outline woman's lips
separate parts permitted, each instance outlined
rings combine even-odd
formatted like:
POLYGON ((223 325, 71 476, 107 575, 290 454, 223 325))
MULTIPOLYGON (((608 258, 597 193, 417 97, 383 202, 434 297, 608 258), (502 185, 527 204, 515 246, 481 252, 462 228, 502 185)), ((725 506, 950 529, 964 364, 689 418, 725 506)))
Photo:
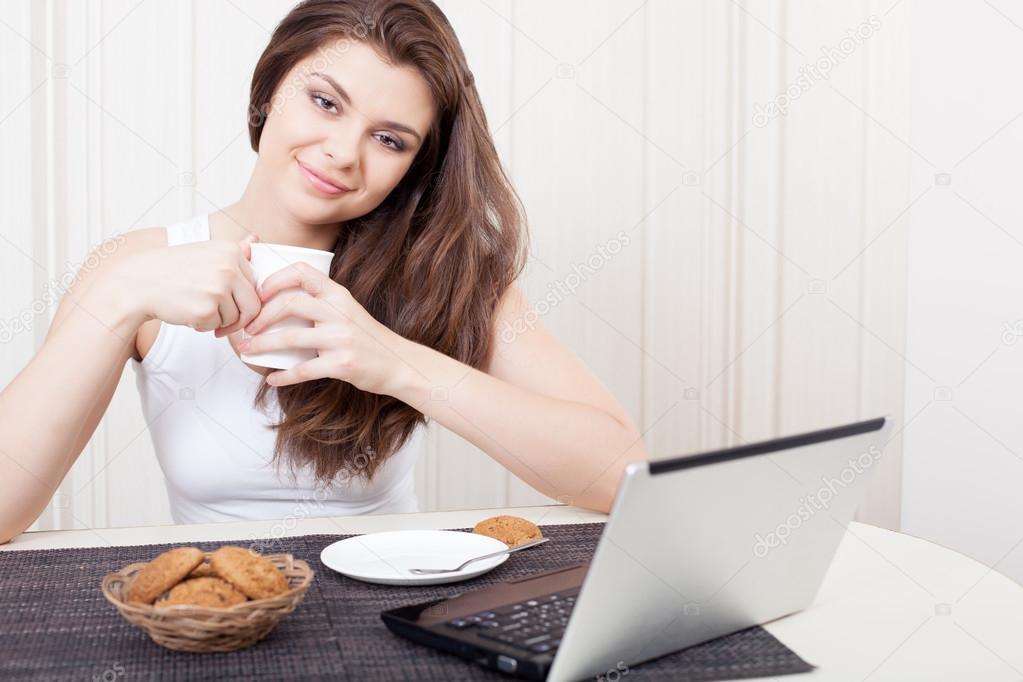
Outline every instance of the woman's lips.
POLYGON ((299 169, 313 188, 325 194, 335 196, 351 190, 338 186, 318 175, 308 167, 298 161, 299 169))

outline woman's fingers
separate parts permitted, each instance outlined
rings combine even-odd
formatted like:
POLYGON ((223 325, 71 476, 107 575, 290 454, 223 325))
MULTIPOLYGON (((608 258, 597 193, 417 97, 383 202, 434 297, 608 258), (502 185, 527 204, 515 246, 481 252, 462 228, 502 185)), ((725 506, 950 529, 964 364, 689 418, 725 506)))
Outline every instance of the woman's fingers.
POLYGON ((257 280, 250 263, 251 253, 250 245, 258 241, 258 236, 251 234, 240 242, 242 246, 242 253, 239 259, 238 268, 241 278, 232 291, 232 298, 239 315, 229 322, 225 319, 224 326, 216 328, 215 336, 220 337, 234 332, 243 327, 258 315, 261 308, 261 304, 256 290, 257 280))
POLYGON ((258 234, 250 233, 238 243, 242 246, 242 253, 244 260, 248 261, 251 260, 251 244, 259 242, 258 234))
POLYGON ((205 332, 213 330, 220 326, 220 315, 219 310, 212 315, 202 318, 195 323, 190 325, 194 330, 201 332, 205 332))
POLYGON ((255 291, 257 285, 257 280, 250 263, 251 253, 249 245, 259 238, 253 237, 252 240, 243 242, 243 247, 241 257, 239 260, 239 270, 255 291))
POLYGON ((305 262, 300 261, 283 268, 267 277, 259 288, 262 301, 267 301, 274 297, 280 291, 291 288, 300 288, 314 297, 318 297, 332 287, 341 288, 326 275, 305 262))
POLYGON ((297 316, 314 322, 323 323, 331 321, 332 317, 336 317, 336 313, 328 308, 329 305, 322 300, 300 291, 298 292, 284 292, 263 304, 259 314, 246 331, 250 334, 254 334, 274 323, 289 316, 297 316))
POLYGON ((239 312, 231 295, 220 299, 218 303, 219 319, 212 320, 212 326, 204 320, 203 325, 203 329, 216 329, 220 327, 229 326, 237 322, 239 318, 239 312))
POLYGON ((329 344, 329 330, 324 327, 314 327, 312 328, 287 328, 251 337, 246 340, 246 353, 251 355, 259 353, 296 348, 324 350, 329 344))
POLYGON ((235 328, 239 329, 248 324, 257 317, 262 308, 262 305, 254 287, 250 286, 249 281, 241 281, 234 291, 234 296, 235 300, 239 306, 240 316, 235 328))
POLYGON ((317 357, 313 359, 303 362, 288 370, 272 371, 265 375, 267 384, 274 386, 290 385, 320 378, 332 377, 333 363, 326 358, 317 357))
POLYGON ((232 289, 232 299, 239 314, 234 322, 216 330, 215 336, 219 337, 231 334, 240 329, 257 317, 262 307, 258 296, 248 280, 239 278, 237 285, 232 289))

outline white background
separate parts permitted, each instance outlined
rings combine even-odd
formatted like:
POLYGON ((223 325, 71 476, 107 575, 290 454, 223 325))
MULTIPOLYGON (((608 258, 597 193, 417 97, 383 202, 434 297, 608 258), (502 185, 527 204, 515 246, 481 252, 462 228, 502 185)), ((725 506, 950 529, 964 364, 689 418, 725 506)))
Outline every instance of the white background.
MULTIPOLYGON (((1023 97, 1018 82, 1023 16, 1007 2, 751 2, 451 0, 441 3, 464 45, 500 152, 531 219, 532 255, 523 284, 531 301, 539 302, 560 283, 571 288, 541 319, 591 366, 636 419, 655 458, 889 414, 898 428, 877 469, 861 519, 923 535, 995 564, 1023 537, 1018 490, 1023 480, 1015 367, 1021 344, 1002 342, 1003 324, 1023 319, 1013 295, 1021 246, 1018 155, 1023 97), (630 235, 629 246, 575 282, 569 277, 621 231, 630 235), (800 73, 846 44, 827 77, 799 83, 800 73), (754 123, 754 113, 793 87, 785 114, 754 123), (856 44, 842 41, 873 17, 878 27, 856 44)), ((244 123, 251 69, 290 2, 12 1, 0 5, 0 216, 0 323, 28 314, 33 327, 0 340, 0 386, 6 385, 35 355, 56 305, 44 295, 101 240, 124 231, 173 222, 230 203, 239 196, 254 162, 244 123)), ((169 522, 166 499, 129 368, 106 417, 37 528, 98 527, 169 522)), ((434 426, 416 478, 422 508, 442 509, 528 504, 544 499, 457 436, 434 426)), ((1023 575, 1019 551, 998 566, 1011 575, 1023 575)))
POLYGON ((912 363, 906 371, 906 415, 913 420, 905 435, 903 529, 910 533, 935 540, 967 553, 1023 583, 1023 344, 1017 342, 1017 330, 1023 331, 1023 267, 1023 205, 1020 200, 1023 183, 1023 90, 1006 79, 1023 68, 1023 8, 1017 3, 918 2, 914 5, 912 126, 900 132, 913 147, 913 193, 931 189, 910 212, 907 357, 912 363), (937 173, 949 174, 948 185, 934 185, 937 173))

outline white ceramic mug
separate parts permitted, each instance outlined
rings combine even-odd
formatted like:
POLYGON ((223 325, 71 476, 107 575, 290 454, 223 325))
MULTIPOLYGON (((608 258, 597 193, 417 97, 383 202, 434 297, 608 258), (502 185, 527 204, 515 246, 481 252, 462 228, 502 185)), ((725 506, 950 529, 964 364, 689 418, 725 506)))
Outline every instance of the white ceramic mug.
MULTIPOLYGON (((271 275, 297 262, 305 262, 328 276, 331 263, 334 256, 333 252, 287 245, 262 243, 252 243, 251 248, 251 259, 250 263, 259 287, 271 275)), ((289 369, 300 363, 317 357, 316 349, 288 349, 259 353, 252 355, 241 353, 240 358, 248 364, 278 369, 289 369)), ((252 337, 270 334, 287 328, 315 326, 313 322, 302 317, 290 316, 273 323, 252 337)), ((294 292, 302 292, 301 287, 291 287, 279 291, 274 298, 283 294, 290 295, 294 292)), ((243 332, 243 339, 251 337, 243 332)))

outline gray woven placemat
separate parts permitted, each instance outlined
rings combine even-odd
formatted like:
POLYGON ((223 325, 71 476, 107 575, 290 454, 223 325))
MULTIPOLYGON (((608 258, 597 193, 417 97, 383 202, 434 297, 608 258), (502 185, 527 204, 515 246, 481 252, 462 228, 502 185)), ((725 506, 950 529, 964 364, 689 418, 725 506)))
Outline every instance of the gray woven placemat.
MULTIPOLYGON (((368 584, 341 576, 319 563, 321 548, 348 535, 311 535, 262 541, 265 553, 288 552, 307 561, 316 572, 314 582, 297 610, 282 620, 266 639, 249 648, 230 653, 194 654, 170 651, 152 642, 144 632, 125 621, 100 593, 101 576, 181 543, 133 546, 0 552, 0 679, 97 680, 112 682, 146 679, 220 680, 228 678, 252 680, 275 679, 416 680, 461 681, 511 678, 398 637, 387 630, 379 615, 383 610, 443 597, 591 558, 603 524, 542 525, 558 554, 526 551, 476 579, 447 585, 409 587, 368 584)), ((813 668, 761 627, 753 627, 628 669, 628 680, 719 680, 804 672, 813 668)), ((225 544, 251 545, 251 540, 188 543, 206 550, 225 544)))

